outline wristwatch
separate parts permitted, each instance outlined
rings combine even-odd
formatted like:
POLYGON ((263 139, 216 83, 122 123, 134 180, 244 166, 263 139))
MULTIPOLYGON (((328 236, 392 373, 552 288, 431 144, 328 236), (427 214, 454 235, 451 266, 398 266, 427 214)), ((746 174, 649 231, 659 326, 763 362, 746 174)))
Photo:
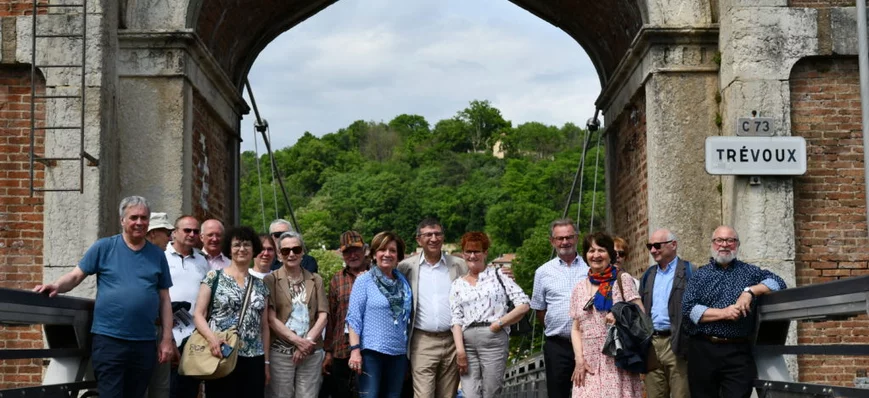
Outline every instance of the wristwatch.
POLYGON ((752 299, 756 298, 756 297, 753 291, 752 291, 750 287, 745 287, 743 290, 743 292, 749 293, 752 297, 752 299))
POLYGON ((361 349, 361 344, 355 344, 357 345, 352 345, 349 347, 349 351, 351 351, 351 352, 356 349, 361 349))

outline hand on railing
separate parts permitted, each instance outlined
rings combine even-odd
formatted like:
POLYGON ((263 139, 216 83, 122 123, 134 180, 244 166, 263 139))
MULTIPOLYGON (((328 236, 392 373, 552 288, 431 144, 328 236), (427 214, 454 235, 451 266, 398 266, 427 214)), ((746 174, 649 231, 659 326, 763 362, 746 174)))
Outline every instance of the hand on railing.
POLYGON ((37 293, 46 294, 50 297, 55 297, 59 292, 59 286, 56 284, 46 284, 44 285, 38 285, 33 288, 32 291, 37 293))

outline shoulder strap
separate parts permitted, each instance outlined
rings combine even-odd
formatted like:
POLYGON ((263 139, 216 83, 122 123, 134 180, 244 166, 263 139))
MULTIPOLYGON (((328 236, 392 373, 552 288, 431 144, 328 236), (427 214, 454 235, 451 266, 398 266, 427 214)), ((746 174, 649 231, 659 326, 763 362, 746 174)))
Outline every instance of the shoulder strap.
POLYGON ((621 293, 623 297, 622 298, 623 302, 628 300, 625 300, 625 295, 621 278, 621 276, 624 271, 618 269, 616 277, 618 286, 621 293))
POLYGON ((505 286, 498 273, 498 269, 497 267, 494 271, 494 272, 499 283, 504 291, 506 297, 508 302, 508 305, 512 305, 512 301, 507 291, 505 286))
POLYGON ((214 300, 217 286, 218 286, 219 278, 222 271, 218 269, 215 276, 214 280, 211 285, 211 292, 209 304, 207 314, 206 321, 210 321, 212 313, 214 300))
POLYGON ((242 328, 244 318, 249 305, 252 288, 255 281, 249 273, 246 281, 247 285, 245 293, 245 296, 240 314, 239 313, 238 329, 240 332, 241 326, 242 328))

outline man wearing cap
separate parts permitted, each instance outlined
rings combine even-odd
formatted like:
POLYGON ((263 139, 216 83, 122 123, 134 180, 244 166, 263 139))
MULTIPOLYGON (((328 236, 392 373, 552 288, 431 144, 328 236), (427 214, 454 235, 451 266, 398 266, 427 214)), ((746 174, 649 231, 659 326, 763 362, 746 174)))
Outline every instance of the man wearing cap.
MULTIPOLYGON (((289 221, 282 219, 275 219, 270 225, 269 232, 277 243, 284 232, 293 231, 293 229, 289 221)), ((315 258, 307 254, 307 248, 305 248, 305 253, 302 257, 301 267, 312 273, 318 273, 318 264, 315 258)), ((279 251, 271 268, 272 272, 280 268, 281 268, 283 259, 279 251)))
POLYGON ((369 269, 370 263, 365 254, 367 247, 361 235, 355 231, 345 231, 340 238, 340 249, 344 262, 344 268, 333 276, 330 283, 329 298, 329 320, 327 326, 324 347, 326 354, 323 364, 323 373, 332 380, 322 385, 334 397, 358 397, 358 390, 356 384, 355 372, 350 371, 348 364, 350 354, 349 341, 345 324, 351 291, 357 276, 369 269))
POLYGON ((429 217, 419 223, 416 235, 419 246, 423 249, 423 253, 406 259, 399 263, 398 268, 410 282, 413 295, 413 309, 408 334, 408 351, 415 398, 426 397, 449 398, 454 397, 458 389, 459 377, 455 345, 451 330, 451 314, 449 300, 449 294, 452 281, 467 274, 468 270, 465 260, 443 253, 442 249, 444 238, 443 228, 439 221, 429 217))
MULTIPOLYGON (((195 327, 192 321, 192 315, 195 308, 201 282, 210 268, 206 258, 193 248, 201 232, 199 222, 195 217, 188 215, 183 215, 176 220, 172 244, 166 249, 165 253, 174 285, 169 290, 174 312, 173 337, 177 347, 182 350, 183 344, 192 333, 195 327)), ((171 374, 170 393, 171 398, 194 398, 198 395, 200 380, 187 376, 179 375, 177 367, 173 367, 171 374)))
POLYGON ((204 255, 211 270, 216 270, 225 268, 230 264, 231 260, 222 253, 222 242, 224 231, 224 226, 221 221, 214 219, 209 219, 202 223, 201 233, 202 247, 204 255))
POLYGON ((174 228, 168 219, 167 213, 156 212, 151 214, 149 227, 146 235, 146 239, 153 244, 159 247, 160 249, 165 251, 167 246, 170 241, 170 237, 171 233, 174 228))

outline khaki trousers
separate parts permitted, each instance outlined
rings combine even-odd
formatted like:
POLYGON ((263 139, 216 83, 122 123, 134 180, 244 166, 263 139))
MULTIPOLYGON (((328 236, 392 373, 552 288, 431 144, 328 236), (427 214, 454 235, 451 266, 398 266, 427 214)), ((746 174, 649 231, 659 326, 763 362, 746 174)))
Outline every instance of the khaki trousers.
POLYGON ((652 341, 656 351, 658 359, 661 364, 660 368, 647 374, 645 378, 646 398, 689 398, 690 394, 688 384, 688 378, 687 361, 675 355, 672 350, 669 336, 653 336, 652 341))
POLYGON ((321 366, 325 355, 324 351, 320 349, 315 351, 298 364, 294 364, 292 356, 272 349, 270 353, 270 381, 266 388, 266 397, 273 398, 314 398, 318 396, 322 380, 321 366))
POLYGON ((456 396, 459 382, 459 378, 455 344, 451 332, 431 333, 416 329, 413 333, 410 346, 410 361, 414 393, 414 398, 451 398, 456 396))

